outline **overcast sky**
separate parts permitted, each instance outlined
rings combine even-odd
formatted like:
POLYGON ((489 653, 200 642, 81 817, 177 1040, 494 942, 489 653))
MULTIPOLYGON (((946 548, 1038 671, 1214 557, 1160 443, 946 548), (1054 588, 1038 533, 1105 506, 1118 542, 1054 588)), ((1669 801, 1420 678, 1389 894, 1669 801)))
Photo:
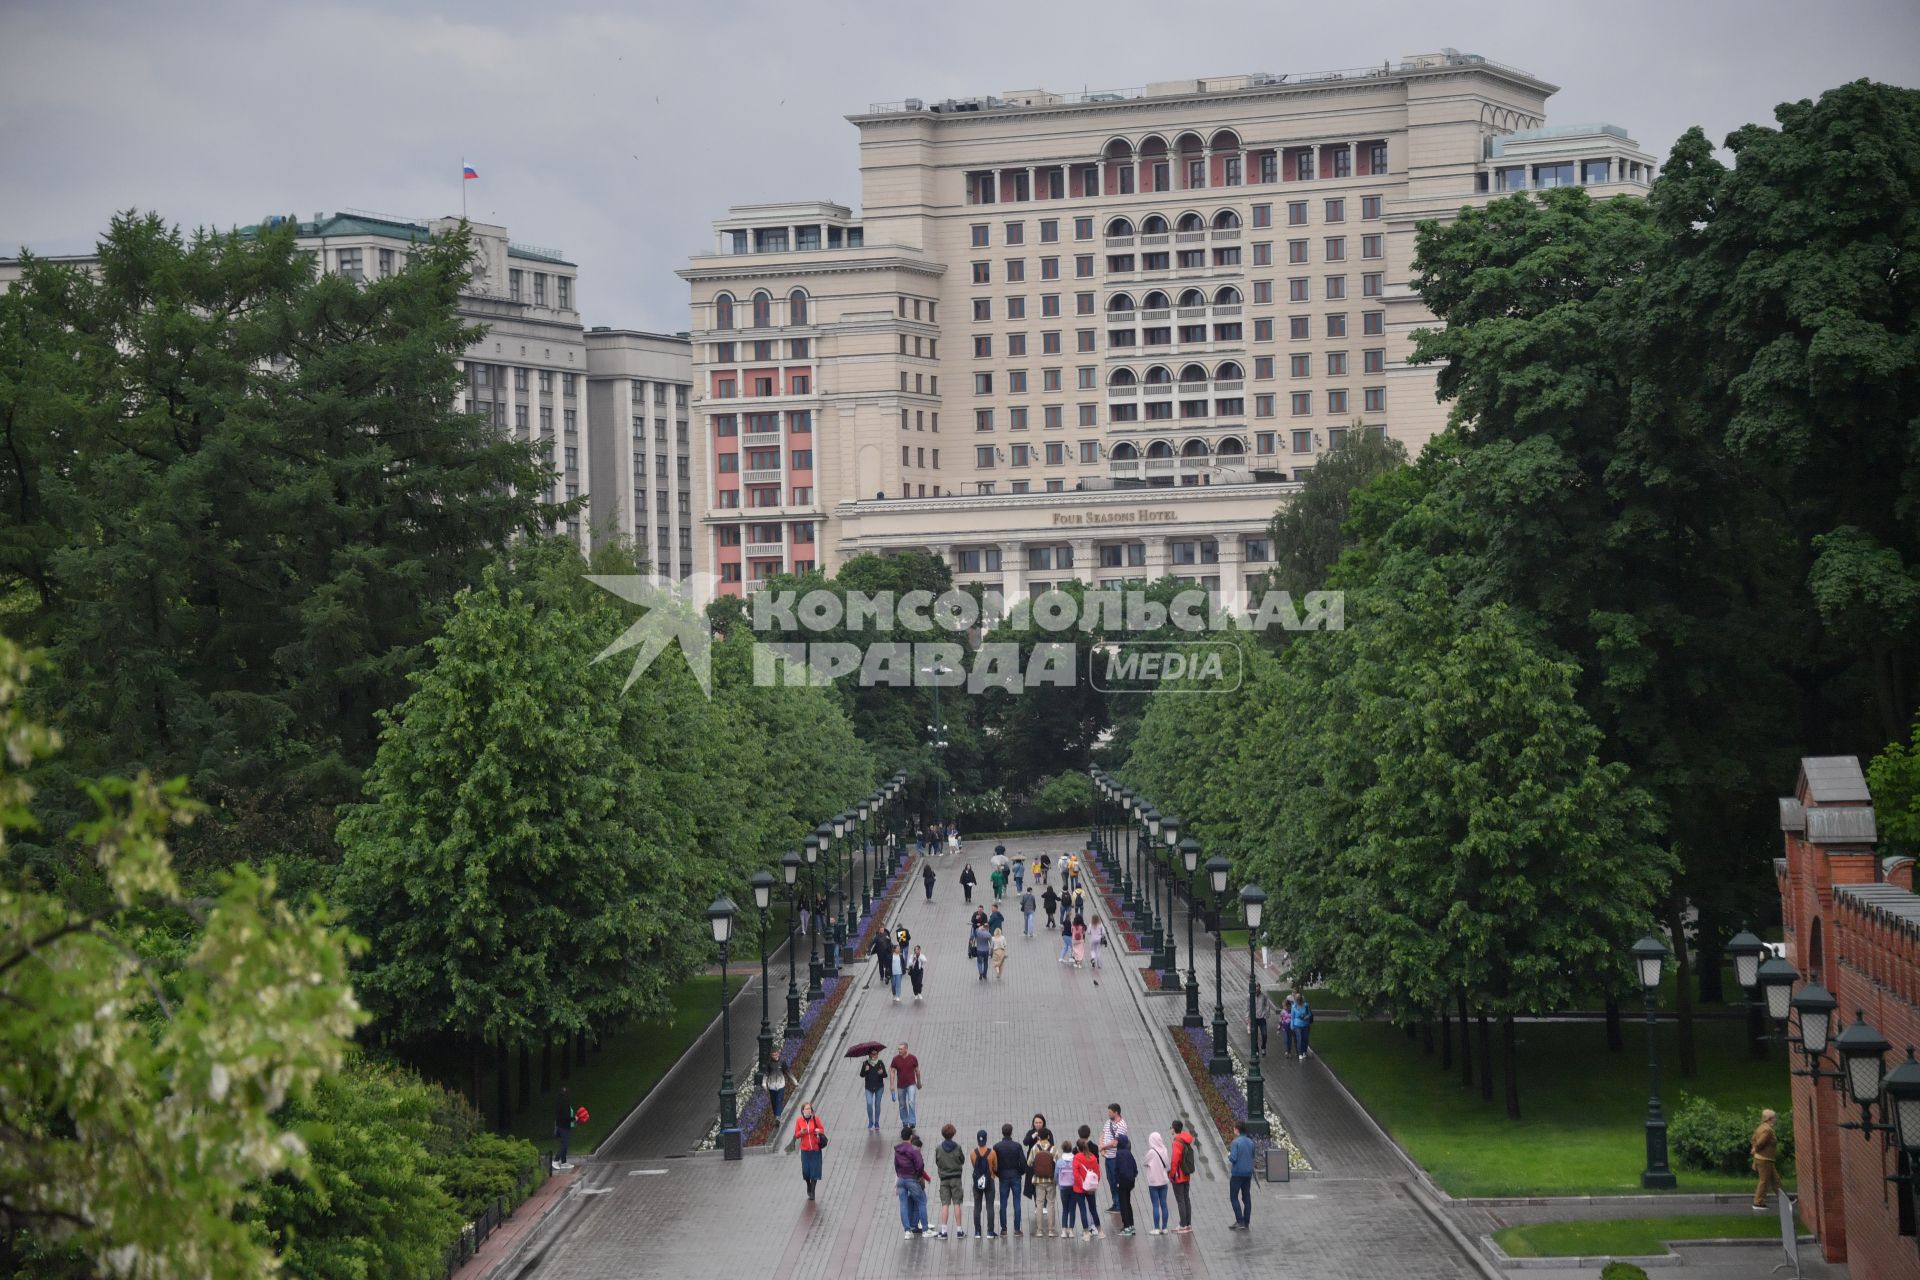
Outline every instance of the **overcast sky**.
POLYGON ((1199 75, 1344 69, 1449 46, 1514 65, 1563 87, 1547 106, 1549 123, 1616 122, 1660 158, 1686 126, 1702 124, 1716 143, 1740 123, 1772 120, 1772 107, 1862 76, 1911 86, 1920 80, 1920 4, 1912 0, 1609 0, 1605 3, 1384 0, 986 0, 931 4, 901 0, 465 3, 89 3, 84 0, 0 0, 0 253, 85 251, 115 210, 137 205, 185 225, 249 223, 266 214, 355 208, 424 219, 460 209, 462 158, 482 176, 466 186, 471 216, 507 225, 514 240, 559 248, 580 265, 579 299, 587 324, 684 329, 686 287, 672 272, 708 243, 708 225, 732 203, 823 198, 858 206, 856 132, 842 117, 878 101, 976 95, 1023 87, 1096 90, 1199 75))

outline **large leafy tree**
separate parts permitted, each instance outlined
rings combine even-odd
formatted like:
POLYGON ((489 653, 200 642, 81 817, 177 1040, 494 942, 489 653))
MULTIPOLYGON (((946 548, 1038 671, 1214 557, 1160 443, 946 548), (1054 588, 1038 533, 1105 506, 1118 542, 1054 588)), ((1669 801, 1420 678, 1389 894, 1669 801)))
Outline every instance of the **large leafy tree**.
MULTIPOLYGON (((1276 511, 1270 525, 1274 562, 1266 584, 1270 589, 1288 592, 1296 597, 1324 588, 1334 564, 1353 540, 1346 528, 1354 493, 1365 489, 1374 479, 1406 463, 1406 451, 1400 443, 1387 437, 1375 438, 1355 430, 1345 445, 1328 453, 1309 472, 1300 490, 1276 511)), ((1263 638, 1278 645, 1288 634, 1277 629, 1263 638)))
MULTIPOLYGON (((135 1277, 255 1277, 271 1269, 270 1255, 236 1216, 269 1175, 306 1170, 306 1148, 275 1117, 342 1061, 349 1033, 362 1020, 347 982, 343 942, 324 909, 293 909, 275 896, 273 882, 242 866, 223 877, 211 899, 185 896, 173 871, 167 838, 196 812, 179 782, 159 783, 145 775, 89 785, 99 813, 74 834, 95 855, 105 899, 84 906, 34 886, 11 848, 0 865, 0 1091, 6 1107, 0 1149, 0 1265, 52 1267, 49 1251, 65 1248, 91 1264, 87 1274, 135 1277)), ((56 746, 55 736, 31 720, 21 706, 28 664, 10 641, 0 643, 0 840, 31 828, 34 816, 23 767, 56 746)))
POLYGON ((552 489, 548 464, 474 415, 452 412, 462 353, 479 334, 456 313, 471 250, 464 232, 419 247, 406 271, 362 284, 315 270, 288 230, 186 236, 150 215, 115 218, 91 274, 29 259, 19 285, 0 300, 0 560, 0 587, 26 636, 49 649, 54 665, 39 694, 74 739, 79 765, 186 772, 215 809, 199 840, 219 863, 240 855, 252 836, 324 849, 333 804, 353 795, 374 750, 378 713, 399 699, 454 597, 508 538, 548 527, 563 511, 536 496, 552 489))

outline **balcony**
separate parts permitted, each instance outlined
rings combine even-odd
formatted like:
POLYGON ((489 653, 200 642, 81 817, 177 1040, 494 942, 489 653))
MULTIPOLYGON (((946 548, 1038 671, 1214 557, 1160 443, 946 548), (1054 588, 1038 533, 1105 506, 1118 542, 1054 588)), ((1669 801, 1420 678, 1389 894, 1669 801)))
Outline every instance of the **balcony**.
POLYGON ((1135 243, 1135 236, 1105 236, 1105 244, 1108 249, 1115 249, 1132 247, 1135 243))
POLYGON ((1174 243, 1184 244, 1205 243, 1208 234, 1204 231, 1183 231, 1174 233, 1174 243))
POLYGON ((769 557, 774 558, 784 558, 785 544, 781 542, 747 542, 744 546, 744 553, 746 557, 753 558, 769 557))
POLYGON ((780 467, 765 469, 747 469, 742 472, 742 482, 748 485, 779 484, 784 477, 784 472, 780 467))
POLYGON ((1241 238, 1242 232, 1240 228, 1224 228, 1211 231, 1211 240, 1216 241, 1236 241, 1241 238))
POLYGON ((768 432, 747 432, 742 434, 743 447, 749 448, 760 447, 778 447, 782 442, 782 432, 775 430, 768 432))

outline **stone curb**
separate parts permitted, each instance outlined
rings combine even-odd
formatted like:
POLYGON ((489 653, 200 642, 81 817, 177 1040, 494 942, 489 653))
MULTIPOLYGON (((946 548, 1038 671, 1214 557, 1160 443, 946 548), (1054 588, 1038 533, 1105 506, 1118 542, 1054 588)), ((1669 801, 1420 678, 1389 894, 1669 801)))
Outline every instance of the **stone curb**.
MULTIPOLYGON (((1602 1268, 1613 1263, 1625 1263, 1648 1269, 1686 1266, 1684 1259, 1676 1252, 1654 1255, 1578 1255, 1543 1257, 1513 1257, 1505 1253, 1489 1234, 1478 1238, 1485 1255, 1500 1271, 1516 1271, 1598 1267, 1602 1268)), ((1764 1237, 1712 1238, 1680 1241, 1689 1247, 1777 1247, 1777 1241, 1764 1237)), ((1809 1246, 1817 1243, 1817 1238, 1809 1233, 1796 1237, 1799 1244, 1809 1246)), ((1675 1241, 1664 1241, 1671 1248, 1675 1241)))

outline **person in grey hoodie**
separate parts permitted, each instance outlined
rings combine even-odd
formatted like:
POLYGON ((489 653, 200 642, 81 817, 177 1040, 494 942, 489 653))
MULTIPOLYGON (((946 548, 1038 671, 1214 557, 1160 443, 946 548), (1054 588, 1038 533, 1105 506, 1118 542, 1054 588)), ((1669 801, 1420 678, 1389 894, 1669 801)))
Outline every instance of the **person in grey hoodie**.
POLYGON ((1024 924, 1023 935, 1029 938, 1034 937, 1034 915, 1037 908, 1037 901, 1032 889, 1025 889, 1020 899, 1019 905, 1023 915, 1024 924))

